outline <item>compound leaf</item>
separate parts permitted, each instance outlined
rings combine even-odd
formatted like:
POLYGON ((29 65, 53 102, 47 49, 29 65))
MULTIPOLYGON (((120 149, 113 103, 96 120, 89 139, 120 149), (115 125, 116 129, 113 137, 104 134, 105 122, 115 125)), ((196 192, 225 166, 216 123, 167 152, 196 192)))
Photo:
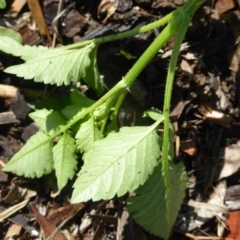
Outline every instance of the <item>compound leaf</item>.
POLYGON ((103 138, 103 137, 100 131, 99 131, 95 125, 95 122, 93 117, 90 117, 86 122, 82 123, 75 137, 76 139, 77 148, 82 152, 86 152, 90 150, 92 147, 94 142, 103 138))
POLYGON ((169 163, 169 176, 171 184, 171 188, 166 188, 164 179, 165 177, 161 170, 161 163, 154 169, 153 173, 147 180, 143 186, 141 186, 135 191, 138 196, 129 197, 128 202, 129 204, 127 208, 132 215, 136 222, 143 227, 152 234, 157 235, 164 239, 168 239, 170 233, 185 195, 185 190, 187 186, 187 177, 182 163, 177 164, 169 163))
POLYGON ((22 147, 20 151, 16 153, 7 165, 2 169, 5 171, 10 172, 10 171, 23 176, 32 178, 37 177, 41 177, 42 175, 50 173, 53 169, 52 148, 53 142, 49 141, 49 137, 43 133, 44 132, 39 131, 28 140, 26 144, 22 147))
POLYGON ((38 127, 45 133, 49 134, 53 134, 59 127, 61 125, 62 125, 66 124, 66 120, 64 118, 58 111, 55 111, 44 109, 40 110, 36 110, 36 111, 29 114, 30 118, 32 118, 35 122, 38 127))
POLYGON ((58 143, 54 146, 53 150, 53 154, 54 166, 56 174, 58 186, 59 190, 60 190, 66 185, 67 181, 73 177, 76 169, 77 164, 76 157, 76 147, 75 142, 71 135, 66 132, 65 132, 62 137, 58 140, 58 143))
POLYGON ((157 159, 160 154, 160 148, 158 142, 158 136, 155 130, 156 124, 149 127, 125 127, 120 129, 120 132, 116 133, 111 133, 104 139, 94 142, 92 147, 89 152, 85 153, 84 164, 74 185, 74 191, 72 197, 72 202, 76 203, 92 199, 95 201, 101 199, 111 199, 116 193, 119 197, 123 195, 128 191, 132 191, 145 182, 147 178, 157 164, 157 159))
POLYGON ((176 164, 173 163, 174 150, 173 147, 173 138, 174 134, 171 126, 169 128, 169 139, 168 160, 165 162, 162 161, 155 169, 152 175, 148 179, 143 186, 141 186, 135 191, 138 196, 130 197, 128 200, 131 204, 128 205, 128 209, 136 221, 147 230, 153 234, 157 235, 167 240, 171 230, 176 218, 185 194, 185 190, 187 186, 187 177, 182 163, 176 164))
MULTIPOLYGON (((89 55, 96 45, 90 44, 80 49, 67 50, 63 48, 49 49, 41 47, 42 48, 31 48, 32 53, 30 56, 27 50, 25 56, 23 49, 29 50, 27 49, 31 47, 22 46, 14 53, 12 50, 11 54, 17 56, 21 55, 22 59, 26 60, 25 63, 7 68, 4 72, 15 74, 20 77, 24 77, 24 79, 33 79, 37 82, 43 82, 46 84, 55 84, 59 86, 64 84, 69 85, 72 79, 76 80, 80 80, 82 78, 86 79, 87 70, 91 63, 89 55)), ((9 47, 8 49, 4 48, 3 51, 10 52, 9 47)))

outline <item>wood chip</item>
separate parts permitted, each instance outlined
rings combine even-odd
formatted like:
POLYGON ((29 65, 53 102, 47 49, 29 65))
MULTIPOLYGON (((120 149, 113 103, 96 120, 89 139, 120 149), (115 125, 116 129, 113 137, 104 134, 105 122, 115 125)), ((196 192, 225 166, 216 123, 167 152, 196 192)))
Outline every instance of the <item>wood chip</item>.
POLYGON ((3 99, 10 98, 17 98, 17 93, 18 89, 16 87, 9 85, 0 84, 0 98, 5 98, 3 99))
POLYGON ((14 224, 10 226, 7 233, 5 237, 8 238, 15 236, 19 236, 20 232, 22 228, 20 225, 14 224))
POLYGON ((6 112, 0 113, 0 125, 11 124, 15 123, 19 123, 19 120, 16 119, 16 115, 11 111, 6 112))
POLYGON ((180 142, 180 146, 181 150, 190 156, 195 156, 197 154, 197 150, 195 142, 191 139, 187 139, 189 140, 182 141, 180 142))

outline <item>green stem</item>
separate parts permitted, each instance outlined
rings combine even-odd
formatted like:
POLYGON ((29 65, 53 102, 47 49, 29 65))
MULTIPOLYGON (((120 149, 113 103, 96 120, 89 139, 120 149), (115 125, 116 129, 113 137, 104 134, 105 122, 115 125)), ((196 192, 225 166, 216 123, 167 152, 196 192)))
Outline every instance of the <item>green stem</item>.
POLYGON ((171 20, 174 13, 175 12, 172 12, 161 19, 149 24, 142 27, 137 28, 121 33, 115 34, 117 35, 112 35, 84 41, 76 43, 66 46, 61 47, 65 49, 70 49, 82 47, 90 44, 93 43, 97 45, 108 42, 114 41, 125 38, 137 35, 151 30, 165 25, 171 20))
POLYGON ((127 91, 123 91, 119 97, 114 108, 114 110, 112 116, 113 120, 115 117, 116 119, 121 105, 125 98, 127 93, 127 91))
POLYGON ((106 124, 109 118, 109 114, 111 113, 112 109, 112 107, 118 100, 116 95, 114 95, 109 99, 108 99, 106 103, 105 102, 106 108, 104 112, 104 119, 102 121, 101 130, 100 130, 103 135, 104 135, 104 132, 106 124))
POLYGON ((178 56, 180 50, 181 44, 183 40, 193 15, 198 8, 205 0, 199 0, 198 2, 190 0, 181 8, 180 8, 175 12, 176 16, 173 16, 173 21, 168 25, 176 25, 179 29, 172 53, 169 68, 167 77, 167 81, 165 90, 164 105, 163 109, 164 121, 164 133, 163 137, 162 158, 162 164, 163 170, 165 177, 166 190, 170 189, 169 174, 169 165, 168 160, 169 148, 172 143, 169 142, 169 129, 170 125, 169 120, 170 105, 172 90, 176 64, 177 64, 178 56), (179 28, 179 22, 181 23, 179 28))
POLYGON ((173 83, 175 72, 175 68, 177 63, 178 55, 180 50, 181 44, 183 40, 190 22, 194 13, 205 0, 199 0, 198 2, 190 0, 183 6, 184 7, 178 9, 174 14, 177 16, 173 16, 173 21, 167 26, 174 25, 175 25, 179 27, 179 22, 181 19, 181 24, 179 29, 172 53, 170 63, 167 77, 167 81, 165 90, 165 94, 163 111, 164 119, 165 117, 164 123, 164 127, 163 150, 163 161, 167 163, 169 144, 168 145, 169 120, 170 102, 171 98, 173 83))
MULTIPOLYGON (((114 87, 98 100, 98 101, 81 113, 66 125, 49 138, 50 141, 62 133, 66 131, 73 125, 83 118, 88 114, 92 112, 103 104, 111 97, 114 95, 120 96, 122 92, 129 88, 136 78, 161 48, 165 45, 168 41, 178 30, 181 25, 182 18, 184 14, 184 10, 181 9, 187 5, 186 3, 184 6, 178 9, 164 18, 160 20, 161 24, 166 23, 173 18, 173 19, 164 29, 148 48, 142 55, 123 79, 117 83, 114 87)), ((107 37, 102 38, 93 40, 89 40, 85 45, 95 41, 99 44, 107 41, 111 41, 115 40, 120 39, 119 35, 128 33, 126 32, 118 35, 107 37)), ((83 46, 82 43, 77 43, 69 46, 71 46, 70 48, 83 46)), ((169 107, 166 106, 170 106, 170 99, 169 94, 167 94, 169 99, 169 104, 165 105, 164 104, 166 113, 167 108, 169 112, 169 107)), ((172 63, 171 71, 175 70, 176 62, 177 58, 175 56, 175 63, 174 68, 172 63)), ((155 25, 152 22, 151 26, 156 26, 160 24, 155 25)), ((166 87, 170 87, 169 85, 173 83, 169 83, 166 87)), ((142 29, 146 30, 147 25, 142 29)), ((169 114, 164 116, 169 117, 169 114)), ((170 125, 168 121, 167 126, 170 125)), ((134 33, 130 31, 132 35, 134 33)), ((126 37, 131 35, 125 35, 126 37)), ((150 29, 148 26, 148 30, 150 29)), ((193 2, 189 1, 187 2, 193 2)))
MULTIPOLYGON (((87 109, 81 113, 66 125, 63 127, 53 135, 50 137, 50 141, 68 129, 77 122, 88 114, 93 112, 96 109, 106 102, 109 98, 115 95, 119 95, 124 91, 130 87, 135 80, 136 78, 151 60, 156 54, 166 43, 174 34, 177 31, 178 27, 172 28, 171 25, 167 25, 164 29, 142 55, 123 79, 120 81, 109 91, 103 96, 95 103, 87 109)), ((172 17, 172 14, 167 15, 172 17)), ((169 22, 169 17, 168 20, 169 22)))

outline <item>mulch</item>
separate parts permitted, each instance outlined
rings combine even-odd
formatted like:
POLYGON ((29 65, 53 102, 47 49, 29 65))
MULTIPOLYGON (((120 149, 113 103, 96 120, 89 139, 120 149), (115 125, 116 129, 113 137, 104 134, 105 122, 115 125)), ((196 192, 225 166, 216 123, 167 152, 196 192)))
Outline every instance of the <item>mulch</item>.
MULTIPOLYGON (((169 239, 240 239, 240 109, 240 49, 239 45, 240 31, 240 12, 239 1, 227 0, 207 0, 195 15, 182 45, 177 66, 171 105, 171 118, 175 133, 175 147, 176 161, 183 161, 189 177, 189 187, 186 192, 186 196, 169 239)), ((159 238, 150 234, 140 227, 129 215, 125 208, 125 197, 104 201, 70 204, 71 189, 65 189, 56 193, 54 183, 49 184, 50 175, 37 179, 28 179, 11 174, 2 173, 1 169, 38 129, 28 116, 31 110, 28 104, 32 102, 43 102, 49 97, 68 93, 68 87, 43 86, 43 84, 25 80, 3 72, 6 67, 22 62, 17 58, 0 52, 0 197, 0 214, 10 208, 22 204, 17 212, 0 223, 0 239, 41 239, 41 231, 48 237, 57 227, 63 229, 53 239, 80 239, 84 240, 111 239, 158 240, 159 238), (23 202, 29 198, 31 203, 23 202)), ((91 0, 87 1, 65 0, 21 1, 7 1, 7 8, 0 11, 0 25, 15 30, 21 34, 24 44, 52 46, 56 47, 124 31, 150 23, 184 4, 185 0, 91 0)), ((167 70, 175 38, 173 37, 155 57, 138 77, 120 111, 119 118, 120 127, 146 124, 141 120, 142 112, 152 107, 162 109, 167 70)), ((104 44, 99 47, 98 54, 99 72, 103 75, 106 89, 111 88, 122 78, 158 34, 160 29, 155 30, 130 38, 104 44)), ((95 94, 89 89, 85 94, 96 99, 95 94)))

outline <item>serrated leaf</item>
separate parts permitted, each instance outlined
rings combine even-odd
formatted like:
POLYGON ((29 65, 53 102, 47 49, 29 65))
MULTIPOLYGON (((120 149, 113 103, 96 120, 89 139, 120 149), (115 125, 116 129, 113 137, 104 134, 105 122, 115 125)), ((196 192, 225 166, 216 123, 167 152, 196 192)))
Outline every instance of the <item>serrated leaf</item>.
POLYGON ((54 166, 56 174, 58 186, 58 189, 61 190, 66 184, 68 180, 73 178, 76 168, 77 164, 75 150, 76 152, 76 147, 75 142, 71 135, 65 132, 62 137, 58 140, 58 143, 54 146, 53 151, 54 166))
POLYGON ((103 78, 100 74, 98 70, 97 59, 97 47, 95 47, 91 52, 89 55, 89 56, 91 60, 91 64, 89 68, 87 69, 87 73, 85 78, 85 82, 88 83, 89 86, 95 90, 98 95, 100 95, 102 94, 104 89, 103 88, 103 78))
POLYGON ((1 34, 0 37, 1 51, 2 51, 9 54, 20 57, 24 60, 28 60, 37 56, 43 54, 49 50, 48 48, 41 46, 35 47, 37 46, 32 46, 24 45, 24 47, 21 43, 22 41, 19 36, 18 37, 16 32, 13 36, 13 34, 9 32, 5 32, 5 34, 1 34))
POLYGON ((42 175, 50 173, 53 169, 53 165, 52 148, 53 142, 49 141, 49 137, 43 133, 44 132, 39 131, 29 139, 25 145, 16 153, 10 161, 2 170, 8 172, 13 172, 19 175, 23 175, 23 176, 32 178, 37 177, 41 177, 42 175))
POLYGON ((53 134, 56 130, 58 130, 60 125, 64 125, 66 124, 66 120, 64 118, 59 112, 45 109, 41 109, 43 110, 38 110, 29 114, 30 118, 32 118, 35 122, 38 127, 45 133, 49 134, 53 134))
POLYGON ((170 233, 185 195, 185 190, 187 186, 187 177, 184 169, 184 165, 181 163, 175 165, 171 162, 169 165, 169 179, 171 184, 171 188, 166 188, 164 179, 165 177, 163 172, 162 174, 162 168, 161 163, 154 169, 153 173, 144 184, 145 185, 141 186, 135 191, 138 196, 134 196, 127 199, 129 204, 127 207, 128 210, 132 215, 138 224, 151 233, 160 237, 167 240, 170 233))
POLYGON ((111 199, 116 193, 119 197, 123 195, 128 191, 132 191, 145 182, 149 174, 151 174, 154 168, 157 164, 157 159, 160 154, 160 149, 158 143, 158 134, 155 132, 156 124, 149 127, 127 127, 121 128, 119 133, 111 133, 104 139, 94 142, 93 146, 90 151, 86 153, 84 163, 77 180, 74 185, 74 191, 72 197, 72 202, 76 203, 92 199, 95 201, 101 199, 111 199))
POLYGON ((14 56, 21 54, 23 59, 27 61, 23 64, 13 66, 6 69, 5 68, 5 72, 15 74, 20 77, 24 77, 24 79, 33 79, 37 82, 43 82, 46 84, 55 84, 58 86, 65 84, 65 85, 69 85, 72 79, 78 80, 86 77, 87 69, 91 65, 91 61, 89 55, 95 46, 94 44, 90 44, 80 49, 67 50, 63 48, 49 49, 46 50, 42 48, 32 49, 33 54, 31 56, 22 54, 22 48, 19 53, 16 49, 16 54, 12 53, 14 56))
POLYGON ((0 0, 0 9, 4 9, 6 7, 6 3, 5 0, 0 0))
POLYGON ((174 153, 173 142, 174 133, 171 124, 169 127, 168 150, 168 158, 166 162, 162 161, 151 176, 149 178, 144 185, 135 191, 139 196, 128 198, 131 203, 128 208, 129 212, 131 212, 136 221, 147 230, 154 234, 159 236, 167 240, 181 205, 183 199, 185 194, 185 190, 187 186, 187 177, 182 163, 175 165, 173 162, 174 153), (150 220, 149 219, 149 213, 154 214, 150 220), (147 208, 147 212, 146 210, 143 206, 147 208))
POLYGON ((94 142, 103 138, 102 134, 101 133, 97 128, 95 125, 94 119, 91 116, 86 122, 82 123, 75 137, 76 139, 77 148, 82 152, 86 152, 90 150, 92 147, 94 142))
MULTIPOLYGON (((6 42, 6 44, 9 44, 9 41, 13 40, 13 41, 18 43, 20 44, 22 43, 22 39, 21 35, 17 32, 11 29, 6 28, 2 27, 0 27, 0 39, 1 49, 2 47, 3 42, 6 42)), ((1 0, 0 1, 1 3, 1 0)))

